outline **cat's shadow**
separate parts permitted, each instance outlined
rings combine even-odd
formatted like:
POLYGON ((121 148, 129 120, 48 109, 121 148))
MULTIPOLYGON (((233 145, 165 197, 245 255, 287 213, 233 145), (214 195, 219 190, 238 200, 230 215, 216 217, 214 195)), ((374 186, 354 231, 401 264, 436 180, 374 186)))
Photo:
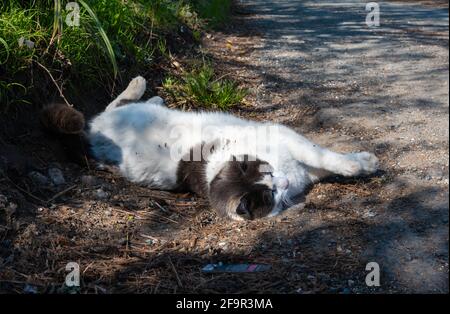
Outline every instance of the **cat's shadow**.
MULTIPOLYGON (((364 175, 353 177, 345 177, 337 175, 332 175, 320 181, 320 183, 339 184, 355 184, 353 185, 364 183, 369 183, 373 178, 380 177, 386 174, 387 172, 383 170, 377 170, 376 172, 370 175, 364 175)), ((283 210, 281 213, 284 213, 289 210, 293 208, 300 209, 300 210, 304 209, 308 202, 307 197, 310 192, 314 188, 315 184, 311 184, 306 187, 304 191, 291 199, 292 205, 285 208, 283 210)))

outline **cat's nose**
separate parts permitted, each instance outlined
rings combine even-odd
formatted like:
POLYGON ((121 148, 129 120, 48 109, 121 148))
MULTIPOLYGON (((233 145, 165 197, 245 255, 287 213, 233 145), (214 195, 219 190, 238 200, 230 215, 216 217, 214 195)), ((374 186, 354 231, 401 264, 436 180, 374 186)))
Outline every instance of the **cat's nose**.
POLYGON ((289 180, 286 178, 275 177, 274 179, 274 183, 276 187, 282 190, 286 190, 289 186, 289 180))

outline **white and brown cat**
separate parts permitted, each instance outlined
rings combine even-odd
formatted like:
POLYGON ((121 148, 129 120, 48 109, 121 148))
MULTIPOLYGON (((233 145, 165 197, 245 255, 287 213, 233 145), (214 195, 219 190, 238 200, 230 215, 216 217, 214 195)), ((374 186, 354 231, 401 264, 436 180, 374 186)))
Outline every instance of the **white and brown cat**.
POLYGON ((56 104, 46 107, 42 113, 42 121, 46 127, 60 133, 69 134, 83 133, 88 143, 91 156, 99 162, 117 166, 123 176, 133 182, 144 184, 150 188, 175 191, 190 191, 208 199, 211 205, 219 214, 236 220, 253 219, 276 215, 293 204, 292 199, 304 192, 307 187, 332 174, 348 177, 371 174, 377 170, 379 160, 372 154, 367 152, 340 154, 314 144, 288 127, 278 124, 245 120, 223 112, 186 112, 167 108, 161 98, 155 97, 143 102, 138 102, 146 90, 146 80, 138 76, 129 84, 128 88, 101 113, 91 121, 84 131, 84 115, 67 106, 56 104))

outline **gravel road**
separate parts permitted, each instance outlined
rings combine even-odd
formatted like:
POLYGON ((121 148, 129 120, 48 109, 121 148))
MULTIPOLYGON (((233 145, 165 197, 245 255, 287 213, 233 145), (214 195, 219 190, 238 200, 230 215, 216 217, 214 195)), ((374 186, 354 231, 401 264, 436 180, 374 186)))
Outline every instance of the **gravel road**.
MULTIPOLYGON (((381 159, 382 169, 378 175, 380 182, 373 194, 364 200, 354 199, 350 202, 355 210, 366 211, 359 218, 364 225, 356 235, 363 238, 360 260, 377 262, 381 267, 382 283, 379 292, 448 292, 448 184, 449 120, 448 9, 413 3, 380 2, 380 27, 370 28, 365 23, 367 12, 363 1, 248 0, 241 1, 247 25, 261 33, 262 40, 246 61, 245 67, 264 74, 261 83, 253 89, 257 106, 267 109, 264 118, 288 123, 319 143, 341 151, 367 149, 375 152, 381 159), (309 114, 295 115, 305 107, 314 108, 309 114)), ((322 212, 317 213, 303 218, 323 226, 322 212)), ((344 206, 349 195, 336 200, 329 200, 327 205, 344 206)), ((310 204, 317 205, 321 195, 312 194, 309 198, 310 204)))

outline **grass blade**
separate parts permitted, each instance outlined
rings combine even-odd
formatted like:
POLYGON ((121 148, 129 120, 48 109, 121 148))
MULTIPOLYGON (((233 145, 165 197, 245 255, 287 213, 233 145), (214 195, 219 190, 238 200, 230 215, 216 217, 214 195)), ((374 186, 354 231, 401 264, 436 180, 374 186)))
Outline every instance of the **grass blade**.
POLYGON ((52 43, 56 35, 60 36, 62 32, 62 24, 61 5, 61 0, 53 0, 55 1, 54 10, 53 30, 53 31, 50 43, 51 41, 52 43))
POLYGON ((0 37, 0 44, 1 42, 4 46, 6 50, 6 57, 4 61, 1 61, 0 59, 0 64, 2 64, 6 63, 9 57, 9 47, 7 43, 4 39, 0 37))
POLYGON ((98 30, 105 44, 107 51, 107 53, 112 64, 114 73, 114 78, 116 78, 118 73, 118 67, 115 54, 110 41, 108 37, 99 20, 94 12, 85 1, 81 0, 79 0, 79 1, 86 10, 91 17, 95 22, 98 30))

